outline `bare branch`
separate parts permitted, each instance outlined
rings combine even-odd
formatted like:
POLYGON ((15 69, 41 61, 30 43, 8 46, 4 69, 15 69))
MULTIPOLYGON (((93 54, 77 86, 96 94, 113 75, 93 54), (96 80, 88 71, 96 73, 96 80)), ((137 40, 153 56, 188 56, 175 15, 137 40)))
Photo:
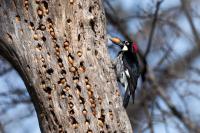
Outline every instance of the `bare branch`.
POLYGON ((152 45, 152 41, 154 34, 154 33, 156 26, 158 15, 158 14, 160 7, 161 3, 162 5, 163 0, 159 0, 161 1, 158 1, 156 5, 156 9, 154 14, 154 18, 153 19, 150 33, 147 46, 146 52, 144 53, 144 57, 148 57, 147 56, 150 51, 151 45, 152 45))

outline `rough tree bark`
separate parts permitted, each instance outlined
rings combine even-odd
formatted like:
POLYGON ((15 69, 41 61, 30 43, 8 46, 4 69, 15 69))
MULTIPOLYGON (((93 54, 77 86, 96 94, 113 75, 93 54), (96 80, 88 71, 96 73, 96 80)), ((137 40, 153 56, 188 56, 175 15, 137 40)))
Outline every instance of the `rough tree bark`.
POLYGON ((41 131, 46 133, 63 132, 109 132, 133 132, 125 110, 122 106, 121 100, 114 75, 106 48, 105 25, 105 17, 102 5, 101 0, 0 0, 0 54, 7 58, 17 70, 22 77, 30 94, 36 110, 40 125, 41 131))

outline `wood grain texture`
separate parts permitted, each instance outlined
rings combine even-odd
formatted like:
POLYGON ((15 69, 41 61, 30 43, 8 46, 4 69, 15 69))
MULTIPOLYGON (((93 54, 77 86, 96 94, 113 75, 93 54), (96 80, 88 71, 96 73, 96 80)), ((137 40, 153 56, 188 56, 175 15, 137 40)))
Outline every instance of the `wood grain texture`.
POLYGON ((114 72, 111 68, 111 65, 106 46, 105 19, 102 4, 100 0, 0 0, 0 53, 8 59, 16 68, 22 77, 32 98, 39 120, 41 131, 47 133, 83 132, 87 133, 106 132, 133 132, 125 110, 122 106, 122 101, 118 91, 114 72))

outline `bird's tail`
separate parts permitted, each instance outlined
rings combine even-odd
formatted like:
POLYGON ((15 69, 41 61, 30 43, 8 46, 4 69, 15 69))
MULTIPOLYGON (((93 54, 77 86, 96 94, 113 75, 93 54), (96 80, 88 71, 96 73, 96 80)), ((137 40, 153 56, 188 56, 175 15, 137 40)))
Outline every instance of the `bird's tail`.
POLYGON ((123 105, 125 109, 128 105, 130 98, 130 91, 128 87, 125 92, 124 98, 123 101, 123 105))
POLYGON ((128 105, 130 98, 131 95, 133 102, 134 105, 135 94, 135 92, 137 85, 137 83, 136 83, 132 80, 129 79, 128 82, 128 88, 126 90, 123 101, 123 106, 126 108, 128 105))

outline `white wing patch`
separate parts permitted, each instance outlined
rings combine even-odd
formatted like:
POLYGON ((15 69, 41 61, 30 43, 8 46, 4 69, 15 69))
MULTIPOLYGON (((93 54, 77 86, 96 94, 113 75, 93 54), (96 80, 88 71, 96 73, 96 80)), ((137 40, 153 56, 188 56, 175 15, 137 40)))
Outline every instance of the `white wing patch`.
POLYGON ((126 72, 123 72, 122 75, 121 83, 125 85, 124 86, 125 92, 127 90, 128 86, 127 77, 126 76, 126 72))
POLYGON ((128 51, 128 47, 125 45, 124 47, 123 45, 122 51, 128 51))
POLYGON ((126 76, 130 77, 130 75, 128 69, 125 71, 126 76))

